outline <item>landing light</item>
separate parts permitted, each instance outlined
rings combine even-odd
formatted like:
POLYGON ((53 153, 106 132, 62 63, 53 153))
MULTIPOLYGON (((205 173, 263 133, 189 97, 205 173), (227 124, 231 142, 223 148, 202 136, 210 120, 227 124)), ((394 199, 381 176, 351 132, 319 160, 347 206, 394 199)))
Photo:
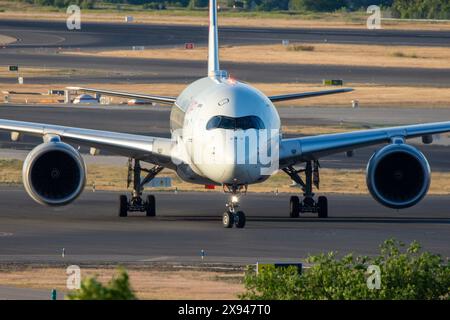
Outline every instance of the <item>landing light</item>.
POLYGON ((239 200, 238 196, 232 196, 231 199, 232 203, 237 203, 239 200))

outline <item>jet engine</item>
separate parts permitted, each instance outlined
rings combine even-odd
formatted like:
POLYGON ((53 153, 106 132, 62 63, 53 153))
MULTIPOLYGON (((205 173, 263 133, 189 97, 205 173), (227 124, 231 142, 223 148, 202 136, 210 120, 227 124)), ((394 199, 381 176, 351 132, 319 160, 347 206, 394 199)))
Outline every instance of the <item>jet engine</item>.
POLYGON ((428 162, 422 152, 409 145, 401 143, 399 144, 396 143, 386 146, 375 153, 368 162, 366 176, 366 180, 368 188, 372 196, 381 204, 390 208, 399 209, 411 207, 418 203, 427 194, 430 184, 430 167, 428 162))
POLYGON ((86 178, 86 168, 80 153, 71 146, 62 142, 57 138, 36 147, 30 152, 25 160, 22 173, 24 186, 28 194, 37 202, 41 204, 53 206, 60 206, 68 204, 75 200, 81 193, 84 189, 86 178))

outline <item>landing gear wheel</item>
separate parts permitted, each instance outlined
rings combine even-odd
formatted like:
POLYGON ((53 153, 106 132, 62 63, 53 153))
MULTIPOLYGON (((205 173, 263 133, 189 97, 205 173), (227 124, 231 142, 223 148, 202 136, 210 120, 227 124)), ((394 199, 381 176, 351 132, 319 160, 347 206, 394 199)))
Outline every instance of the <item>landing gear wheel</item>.
POLYGON ((290 218, 297 218, 299 217, 300 209, 300 204, 299 197, 297 196, 291 196, 290 201, 290 218))
POLYGON ((127 217, 128 211, 128 203, 127 196, 125 195, 120 195, 119 200, 119 217, 127 217))
POLYGON ((235 224, 236 228, 244 228, 246 223, 246 217, 243 211, 238 211, 235 216, 236 218, 235 224))
POLYGON ((147 198, 146 205, 145 203, 145 208, 146 216, 148 217, 152 217, 156 216, 156 200, 154 195, 148 195, 147 198))
POLYGON ((223 214, 222 223, 224 228, 232 228, 234 223, 234 217, 232 213, 228 211, 223 214))
POLYGON ((318 217, 321 218, 327 218, 328 216, 328 202, 326 197, 322 196, 321 195, 318 199, 317 205, 318 209, 318 217))

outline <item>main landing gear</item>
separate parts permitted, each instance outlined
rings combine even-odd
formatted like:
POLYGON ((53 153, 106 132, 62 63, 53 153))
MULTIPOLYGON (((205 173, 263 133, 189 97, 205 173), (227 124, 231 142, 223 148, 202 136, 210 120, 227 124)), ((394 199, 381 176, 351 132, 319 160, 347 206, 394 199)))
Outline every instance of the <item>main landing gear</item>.
POLYGON ((293 181, 300 185, 303 191, 303 197, 302 201, 298 196, 292 196, 290 199, 290 218, 298 218, 301 213, 313 213, 317 214, 319 218, 328 218, 328 202, 326 197, 322 196, 318 197, 317 202, 314 198, 314 193, 312 192, 313 184, 318 190, 320 181, 319 174, 319 170, 320 166, 318 161, 307 161, 306 164, 305 169, 297 170, 291 166, 283 169, 284 172, 290 176, 293 181), (301 179, 300 173, 305 173, 305 180, 301 179))
POLYGON ((223 215, 222 222, 224 228, 232 228, 234 224, 238 228, 244 228, 246 223, 246 217, 244 212, 236 209, 239 207, 239 195, 243 192, 245 193, 247 190, 247 186, 240 186, 232 185, 234 186, 224 185, 224 191, 231 194, 230 197, 229 202, 226 204, 227 210, 223 215))
POLYGON ((142 200, 142 193, 145 185, 149 182, 159 173, 164 169, 160 166, 155 166, 149 170, 141 168, 139 160, 134 159, 134 166, 132 159, 129 159, 128 170, 128 177, 127 186, 128 188, 133 181, 133 189, 131 197, 128 201, 127 195, 120 195, 119 200, 119 217, 127 217, 128 212, 145 212, 147 216, 152 217, 156 215, 156 203, 154 195, 147 195, 146 200, 142 200), (141 172, 143 171, 147 173, 145 178, 141 180, 141 172))

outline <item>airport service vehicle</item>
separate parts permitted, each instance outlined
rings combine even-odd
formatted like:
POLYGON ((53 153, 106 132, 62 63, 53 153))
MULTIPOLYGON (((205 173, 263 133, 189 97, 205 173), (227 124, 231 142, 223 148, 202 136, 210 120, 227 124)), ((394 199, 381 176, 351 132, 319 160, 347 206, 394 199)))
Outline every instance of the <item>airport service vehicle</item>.
POLYGON ((30 152, 23 165, 23 180, 26 191, 38 203, 51 206, 61 206, 73 202, 85 188, 86 170, 81 153, 71 145, 89 146, 95 152, 102 150, 129 158, 129 183, 134 187, 131 196, 121 195, 119 199, 119 215, 124 218, 131 212, 144 212, 148 216, 156 216, 155 196, 149 195, 143 199, 143 187, 165 168, 175 171, 181 179, 190 183, 211 186, 221 186, 230 195, 222 221, 224 228, 243 228, 246 223, 245 213, 239 209, 239 198, 251 184, 262 183, 278 170, 282 170, 301 187, 302 195, 290 197, 289 217, 296 218, 302 213, 312 213, 323 219, 328 216, 328 200, 323 196, 316 198, 312 188, 319 187, 319 160, 323 157, 337 153, 346 153, 350 156, 355 149, 372 145, 383 145, 370 159, 367 166, 367 186, 372 196, 382 205, 396 209, 407 208, 415 205, 427 194, 430 183, 430 168, 427 160, 421 151, 406 143, 407 139, 421 137, 424 143, 432 143, 433 135, 450 131, 450 122, 420 124, 286 139, 282 134, 279 114, 274 106, 276 102, 348 92, 353 89, 341 89, 273 96, 267 96, 249 85, 231 78, 219 65, 219 54, 216 0, 210 0, 210 14, 208 64, 208 75, 190 85, 177 97, 160 96, 76 87, 72 88, 84 92, 138 99, 171 106, 171 138, 166 138, 78 128, 47 124, 0 119, 0 130, 10 131, 12 140, 17 140, 23 135, 42 136, 43 142, 30 152), (141 168, 141 161, 154 165, 151 169, 141 168), (271 161, 260 161, 264 152, 271 161))

